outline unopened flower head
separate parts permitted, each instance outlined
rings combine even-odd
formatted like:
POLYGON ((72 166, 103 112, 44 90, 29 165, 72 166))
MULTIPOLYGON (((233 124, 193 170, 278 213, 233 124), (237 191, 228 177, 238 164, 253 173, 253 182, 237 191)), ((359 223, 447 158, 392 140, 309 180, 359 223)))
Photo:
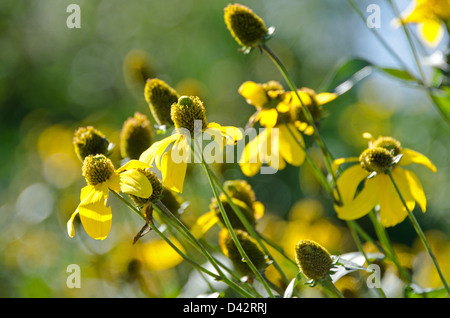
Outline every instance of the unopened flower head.
POLYGON ((98 184, 102 183, 106 181, 113 175, 115 170, 113 164, 110 159, 100 153, 99 155, 90 155, 86 157, 83 164, 82 171, 88 185, 94 186, 98 184))
POLYGON ((82 162, 86 156, 91 155, 102 154, 107 155, 109 151, 110 143, 107 139, 103 133, 91 126, 86 127, 81 127, 76 130, 74 134, 73 141, 74 148, 77 155, 82 162))
MULTIPOLYGON (((243 259, 230 233, 224 228, 220 233, 219 243, 223 252, 231 261, 237 271, 244 276, 252 276, 254 273, 249 266, 243 259)), ((263 270, 266 265, 266 257, 264 253, 257 243, 255 239, 251 237, 248 233, 242 230, 235 230, 236 236, 246 254, 258 271, 263 270)))
MULTIPOLYGON (((226 213, 232 227, 236 229, 240 229, 244 230, 245 226, 244 225, 235 212, 225 196, 221 196, 220 200, 226 213)), ((254 212, 251 205, 249 206, 241 200, 231 197, 233 204, 237 206, 244 215, 247 221, 253 226, 257 223, 255 217, 254 212)), ((216 216, 222 225, 225 226, 225 223, 217 201, 215 198, 213 198, 210 207, 211 211, 215 211, 216 216)))
POLYGON ((133 195, 129 195, 129 196, 138 206, 142 206, 147 203, 150 202, 155 202, 161 199, 163 195, 164 188, 163 185, 154 172, 153 172, 149 169, 136 169, 140 172, 148 179, 152 187, 152 195, 146 198, 140 197, 133 195))
POLYGON ((246 48, 250 48, 255 47, 263 43, 268 34, 268 30, 267 30, 263 20, 250 9, 248 7, 238 4, 229 4, 224 10, 224 17, 226 25, 232 36, 240 45, 246 48))
MULTIPOLYGON (((323 115, 323 106, 316 100, 315 93, 312 89, 306 88, 302 88, 299 92, 301 98, 303 103, 308 109, 313 119, 316 123, 320 120, 323 115)), ((302 105, 297 104, 292 107, 293 116, 294 120, 302 122, 307 122, 307 120, 302 109, 302 105)))
POLYGON ((147 149, 151 144, 153 134, 150 121, 143 113, 136 112, 133 117, 128 118, 124 123, 120 135, 120 150, 122 158, 138 159, 141 153, 147 149))
POLYGON ((333 261, 328 251, 324 247, 317 243, 313 241, 307 240, 300 240, 295 249, 295 253, 296 261, 298 265, 300 270, 304 275, 310 279, 316 280, 320 280, 325 278, 330 271, 333 265, 333 261))
POLYGON ((250 184, 245 180, 229 180, 224 182, 224 188, 227 193, 232 197, 240 200, 246 204, 251 207, 256 200, 255 194, 250 184))
POLYGON ((400 154, 402 150, 400 142, 392 137, 386 136, 383 136, 379 137, 370 143, 371 148, 372 147, 381 147, 386 149, 390 151, 395 156, 400 154))
POLYGON ((174 124, 175 128, 179 129, 180 128, 186 129, 192 134, 194 134, 195 128, 195 121, 201 121, 203 127, 198 127, 202 130, 206 129, 207 125, 206 115, 206 111, 202 101, 196 96, 181 96, 178 100, 178 102, 172 105, 171 110, 171 117, 174 124))
POLYGON ((161 126, 166 125, 173 125, 170 113, 171 109, 171 105, 177 102, 179 97, 178 93, 171 87, 165 82, 159 79, 155 78, 153 79, 148 79, 145 86, 145 98, 150 108, 152 114, 157 124, 161 126))

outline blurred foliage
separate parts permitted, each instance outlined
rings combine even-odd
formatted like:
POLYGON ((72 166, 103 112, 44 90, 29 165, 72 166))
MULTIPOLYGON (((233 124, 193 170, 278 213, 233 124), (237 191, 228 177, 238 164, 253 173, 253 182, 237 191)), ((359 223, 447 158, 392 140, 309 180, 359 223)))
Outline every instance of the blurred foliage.
MULTIPOLYGON (((200 0, 135 1, 126 4, 122 1, 55 0, 25 1, 1 0, 0 8, 0 184, 0 297, 162 297, 195 296, 208 290, 195 283, 196 276, 189 264, 181 263, 176 255, 158 255, 159 238, 151 232, 133 246, 132 239, 142 226, 142 221, 113 198, 109 199, 114 212, 112 234, 104 241, 94 241, 79 230, 78 236, 70 240, 66 231, 66 222, 78 204, 80 189, 84 184, 80 163, 72 147, 73 133, 78 127, 92 125, 103 132, 116 146, 113 159, 119 163, 119 134, 123 122, 137 111, 151 116, 143 94, 144 80, 149 77, 159 77, 183 94, 200 95, 207 109, 208 120, 243 128, 253 110, 237 92, 238 85, 247 80, 264 82, 283 79, 268 58, 256 51, 248 55, 241 54, 223 23, 223 9, 229 2, 200 0), (82 269, 82 289, 71 289, 66 286, 68 264, 78 264, 82 269), (67 5, 77 3, 81 9, 81 29, 70 29, 66 27, 67 5), (166 265, 154 261, 158 258, 166 260, 166 265)), ((432 237, 446 277, 450 281, 450 206, 448 181, 450 177, 450 128, 435 109, 423 91, 380 70, 375 71, 346 93, 326 106, 327 116, 320 124, 322 134, 334 157, 358 156, 366 142, 360 135, 367 130, 374 135, 392 135, 404 145, 426 154, 437 166, 438 173, 433 174, 420 167, 412 167, 422 181, 429 205, 426 215, 416 214, 425 231, 432 237)), ((292 1, 253 1, 240 1, 251 8, 276 28, 271 47, 285 64, 297 84, 321 91, 333 89, 341 80, 327 81, 345 61, 360 58, 380 67, 396 68, 395 62, 352 9, 344 1, 324 0, 292 1)), ((292 256, 296 242, 303 237, 316 240, 334 254, 356 250, 345 225, 335 217, 331 201, 322 191, 306 164, 299 168, 289 167, 272 175, 259 175, 248 180, 267 210, 260 225, 262 231, 278 241, 292 256)), ((394 242, 415 251, 411 265, 418 268, 415 280, 423 287, 439 287, 439 281, 416 241, 416 236, 409 221, 388 230, 394 242)), ((182 217, 188 225, 206 211, 213 194, 203 171, 198 166, 191 166, 182 197, 190 203, 182 217)), ((391 30, 388 25, 393 13, 382 5, 382 28, 378 30, 410 66, 414 64, 401 30, 391 30)), ((237 165, 229 164, 217 167, 224 179, 244 178, 237 165)), ((351 65, 346 74, 351 74, 358 70, 358 65, 351 65)), ((361 218, 360 222, 371 233, 370 224, 361 218)), ((398 1, 403 9, 408 1, 398 1)), ((364 9, 370 2, 360 1, 364 9)), ((423 56, 432 53, 424 49, 423 56)))

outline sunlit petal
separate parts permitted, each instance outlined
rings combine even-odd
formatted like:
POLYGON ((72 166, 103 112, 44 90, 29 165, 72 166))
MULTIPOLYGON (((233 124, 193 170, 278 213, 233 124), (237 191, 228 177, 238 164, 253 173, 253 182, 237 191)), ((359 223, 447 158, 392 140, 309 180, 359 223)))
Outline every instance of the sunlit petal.
POLYGON ((85 205, 79 204, 78 210, 83 227, 89 236, 95 239, 102 240, 106 238, 109 233, 111 228, 112 220, 111 208, 106 206, 103 202, 98 202, 85 205))
POLYGON ((265 105, 268 101, 268 99, 265 91, 262 86, 256 83, 251 81, 246 81, 248 82, 245 82, 239 87, 238 92, 246 99, 248 103, 257 107, 261 107, 265 105))
POLYGON ((427 157, 420 153, 413 150, 407 148, 403 148, 401 153, 403 154, 403 155, 399 163, 400 165, 405 166, 414 163, 420 164, 425 166, 431 170, 431 171, 435 172, 437 171, 436 167, 427 157))
POLYGON ((215 212, 216 211, 211 211, 207 213, 206 213, 198 218, 196 222, 191 229, 191 233, 197 238, 201 238, 213 225, 217 223, 219 219, 218 218, 215 212))
POLYGON ((136 160, 130 160, 122 166, 118 169, 117 168, 116 173, 119 173, 123 171, 134 169, 145 169, 150 168, 152 167, 148 164, 142 161, 136 160))
POLYGON ((163 178, 163 184, 168 188, 174 191, 179 193, 183 192, 183 186, 189 158, 190 154, 190 150, 189 145, 186 138, 181 138, 172 148, 165 152, 161 159, 161 170, 163 178))
POLYGON ((324 92, 325 93, 320 93, 315 96, 317 102, 321 105, 325 104, 332 101, 338 97, 338 94, 334 93, 324 92))
POLYGON ((419 33, 420 36, 423 41, 428 45, 432 47, 434 47, 438 44, 439 44, 442 39, 444 34, 444 30, 443 27, 439 21, 431 19, 427 19, 424 23, 418 25, 419 33))
MULTIPOLYGON (((354 220, 362 217, 371 211, 375 206, 378 202, 379 198, 379 194, 381 190, 378 180, 378 176, 374 178, 367 179, 361 192, 357 195, 355 199, 347 202, 345 202, 343 206, 335 206, 335 209, 339 218, 346 220, 354 220)), ((352 183, 355 184, 356 182, 352 183)))
POLYGON ((424 191, 420 182, 416 175, 412 172, 407 170, 404 170, 405 176, 410 189, 410 191, 415 200, 419 205, 421 208, 422 212, 426 212, 426 205, 427 207, 426 197, 424 191))
POLYGON ((152 192, 152 186, 150 182, 145 175, 137 170, 133 169, 119 174, 120 180, 120 188, 123 193, 130 194, 138 197, 147 198, 151 196, 152 192))
POLYGON ((343 172, 337 181, 337 187, 343 204, 346 204, 350 202, 354 199, 357 189, 359 185, 369 174, 358 164, 350 167, 343 172))
POLYGON ((288 163, 294 166, 300 166, 304 161, 305 157, 304 146, 304 142, 303 138, 299 132, 295 128, 291 123, 287 125, 281 125, 277 126, 279 129, 279 150, 282 156, 286 161, 288 163))
POLYGON ((79 212, 77 207, 77 210, 73 213, 71 217, 68 221, 67 224, 67 230, 70 237, 74 237, 75 235, 75 231, 73 223, 76 216, 79 212))
POLYGON ((259 120, 261 125, 267 128, 272 128, 276 125, 278 118, 278 114, 277 110, 273 108, 274 109, 265 110, 261 111, 259 115, 259 120))

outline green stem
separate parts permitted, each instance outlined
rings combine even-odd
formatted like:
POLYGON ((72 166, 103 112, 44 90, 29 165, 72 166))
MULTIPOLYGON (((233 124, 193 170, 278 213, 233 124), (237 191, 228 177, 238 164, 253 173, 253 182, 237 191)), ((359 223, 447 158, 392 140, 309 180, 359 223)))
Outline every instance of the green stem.
POLYGON ((329 275, 324 279, 320 282, 320 283, 327 293, 333 297, 338 298, 345 298, 339 290, 334 284, 332 281, 330 276, 329 275))
MULTIPOLYGON (((185 254, 175 245, 152 223, 148 223, 151 228, 166 242, 184 259, 189 263, 195 268, 200 271, 205 273, 217 280, 221 280, 221 277, 215 274, 204 268, 185 254)), ((141 217, 145 222, 145 218, 140 211, 129 202, 123 198, 120 194, 110 189, 111 192, 124 203, 133 211, 141 217)))
POLYGON ((371 220, 380 241, 385 250, 385 255, 387 254, 388 258, 393 262, 399 271, 401 276, 406 280, 409 285, 412 282, 410 274, 404 268, 400 263, 391 244, 390 240, 383 226, 378 219, 377 215, 372 210, 368 215, 371 220))
POLYGON ((238 239, 228 217, 221 201, 218 193, 210 170, 204 159, 202 155, 202 165, 206 173, 208 178, 215 197, 217 201, 222 217, 227 228, 239 252, 247 264, 258 279, 262 284, 271 298, 274 298, 274 296, 269 285, 256 267, 246 253, 238 239))
POLYGON ((420 226, 420 225, 415 217, 412 212, 407 205, 405 200, 392 175, 390 170, 388 170, 388 174, 392 183, 394 186, 408 214, 408 216, 412 223, 414 228, 426 250, 430 256, 443 284, 449 295, 450 295, 450 289, 441 270, 436 258, 427 240, 425 235, 420 226))

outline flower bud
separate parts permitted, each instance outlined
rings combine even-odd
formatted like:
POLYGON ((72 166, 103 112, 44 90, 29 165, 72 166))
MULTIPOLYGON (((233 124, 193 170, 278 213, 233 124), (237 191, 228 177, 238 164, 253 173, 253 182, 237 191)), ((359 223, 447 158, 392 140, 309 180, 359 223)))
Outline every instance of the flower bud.
POLYGON ((81 127, 76 130, 74 134, 73 141, 74 148, 78 157, 82 162, 89 155, 95 155, 99 154, 108 155, 110 143, 103 134, 98 130, 91 126, 86 127, 81 127))
POLYGON ((153 134, 150 122, 148 118, 143 114, 136 112, 133 117, 128 118, 124 123, 120 135, 120 150, 122 158, 138 159, 141 153, 150 147, 153 134))
POLYGON ((224 10, 224 17, 225 23, 233 38, 242 46, 248 48, 255 47, 263 43, 264 40, 268 33, 263 20, 247 7, 239 4, 229 4, 224 10))
MULTIPOLYGON (((233 229, 240 229, 244 230, 245 228, 244 224, 241 221, 229 203, 226 197, 222 196, 220 200, 223 206, 224 210, 233 229)), ((253 209, 242 201, 236 198, 231 198, 233 203, 240 209, 249 223, 253 226, 257 223, 256 222, 254 214, 253 209)), ((214 211, 219 220, 220 224, 225 227, 225 223, 217 201, 215 198, 213 198, 210 207, 211 211, 214 211)))
POLYGON ((307 240, 300 240, 295 249, 295 256, 297 264, 300 270, 307 278, 315 280, 320 280, 326 277, 333 265, 333 261, 330 255, 326 249, 319 244, 313 241, 307 240))
POLYGON ((178 102, 172 105, 171 110, 171 117, 175 127, 180 128, 187 129, 193 135, 195 128, 195 121, 201 121, 202 125, 201 129, 203 130, 206 129, 207 124, 206 115, 206 111, 202 101, 196 96, 181 96, 178 100, 178 102))
MULTIPOLYGON (((231 261, 236 270, 243 276, 253 276, 254 274, 249 266, 242 257, 230 233, 224 228, 220 233, 219 244, 223 252, 231 261)), ((237 238, 248 257, 258 271, 263 270, 266 264, 266 257, 264 253, 257 243, 255 239, 250 236, 247 232, 240 230, 234 230, 237 238)))
POLYGON ((371 143, 371 147, 379 147, 384 148, 391 152, 394 156, 396 156, 400 154, 402 149, 401 147, 401 143, 397 140, 391 137, 379 137, 371 143))
POLYGON ((250 184, 245 180, 229 180, 224 182, 223 186, 225 190, 229 195, 230 197, 235 198, 245 203, 248 207, 252 207, 254 202, 256 201, 256 197, 254 192, 250 184))
POLYGON ((150 110, 157 124, 161 126, 166 125, 174 125, 170 115, 171 109, 171 105, 177 102, 179 97, 178 93, 171 87, 165 82, 159 79, 155 78, 153 79, 148 79, 145 86, 145 98, 148 104, 149 104, 150 110))

